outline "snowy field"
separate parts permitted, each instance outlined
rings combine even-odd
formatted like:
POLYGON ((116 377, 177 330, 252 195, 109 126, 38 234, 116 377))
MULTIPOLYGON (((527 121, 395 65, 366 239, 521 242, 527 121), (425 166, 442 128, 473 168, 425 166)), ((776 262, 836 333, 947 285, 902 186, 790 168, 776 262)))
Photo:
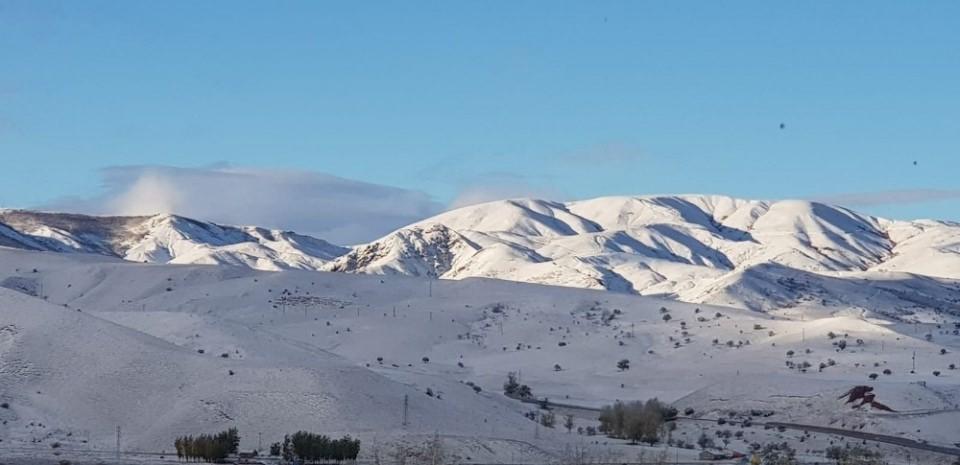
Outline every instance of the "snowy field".
MULTIPOLYGON (((55 458, 114 452, 119 425, 123 452, 172 452, 174 437, 239 427, 242 450, 264 447, 301 428, 332 435, 350 434, 363 440, 361 459, 387 455, 400 444, 419 445, 439 434, 450 457, 473 463, 551 463, 582 449, 596 461, 647 461, 664 452, 673 460, 695 461, 700 449, 631 446, 605 437, 578 434, 577 427, 597 426, 594 412, 577 408, 574 430, 543 428, 523 415, 537 407, 504 397, 501 389, 508 372, 516 372, 537 398, 584 407, 598 407, 619 400, 659 399, 671 403, 684 415, 671 439, 692 445, 705 432, 724 450, 746 452, 752 443, 789 441, 804 458, 816 459, 828 445, 845 443, 837 436, 732 424, 749 417, 756 423, 775 421, 837 427, 905 437, 948 447, 960 439, 960 369, 960 343, 952 317, 932 313, 924 323, 892 322, 874 314, 808 306, 768 313, 609 292, 482 279, 443 280, 303 271, 269 272, 226 266, 136 264, 99 256, 0 249, 0 403, 0 456, 55 458), (855 409, 837 398, 856 385, 872 385, 876 401, 895 410, 855 409), (629 359, 629 370, 616 367, 621 359, 629 359)), ((949 463, 949 457, 869 443, 885 452, 893 463, 949 463)))

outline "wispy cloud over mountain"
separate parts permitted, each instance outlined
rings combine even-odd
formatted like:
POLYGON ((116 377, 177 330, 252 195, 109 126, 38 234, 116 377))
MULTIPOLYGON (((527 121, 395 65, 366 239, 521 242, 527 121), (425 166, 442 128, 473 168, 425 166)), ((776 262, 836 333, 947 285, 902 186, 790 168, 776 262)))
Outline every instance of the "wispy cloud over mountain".
POLYGON ((274 228, 289 229, 318 236, 335 243, 350 244, 372 240, 400 227, 439 212, 443 206, 423 192, 357 181, 312 171, 276 170, 219 165, 199 168, 185 168, 165 166, 118 166, 102 169, 103 193, 95 197, 64 199, 54 202, 44 208, 96 214, 137 215, 172 213, 228 224, 252 224, 274 228))

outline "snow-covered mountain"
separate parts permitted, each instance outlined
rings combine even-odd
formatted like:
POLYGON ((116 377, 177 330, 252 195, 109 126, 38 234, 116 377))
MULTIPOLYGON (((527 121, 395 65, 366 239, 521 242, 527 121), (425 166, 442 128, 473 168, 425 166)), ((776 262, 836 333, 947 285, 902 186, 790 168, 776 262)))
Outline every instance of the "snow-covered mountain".
POLYGON ((757 201, 718 196, 678 196, 611 197, 565 203, 530 199, 497 201, 452 210, 398 230, 378 240, 349 249, 307 236, 252 227, 223 226, 172 215, 141 217, 99 217, 19 211, 0 212, 0 246, 52 251, 100 253, 140 262, 188 264, 231 264, 264 270, 299 269, 376 274, 395 274, 450 279, 480 277, 661 296, 689 302, 718 304, 767 311, 800 308, 818 308, 902 316, 944 311, 960 313, 960 224, 940 221, 893 221, 865 215, 840 207, 805 201, 757 201))
POLYGON ((358 247, 326 266, 333 271, 430 276, 453 279, 480 277, 667 296, 690 302, 708 302, 765 310, 803 306, 843 307, 892 314, 912 313, 923 310, 960 312, 960 287, 953 280, 960 279, 960 224, 934 221, 894 221, 867 216, 844 208, 803 201, 752 201, 719 196, 682 196, 612 197, 565 203, 536 200, 508 200, 481 204, 450 211, 401 229, 377 241, 358 247))
POLYGON ((0 246, 46 251, 92 253, 113 256, 136 262, 184 264, 218 264, 239 265, 263 270, 298 269, 318 269, 331 259, 345 253, 349 250, 315 238, 286 231, 269 230, 256 227, 241 227, 225 226, 172 215, 125 217, 98 217, 70 214, 7 210, 0 212, 0 246))

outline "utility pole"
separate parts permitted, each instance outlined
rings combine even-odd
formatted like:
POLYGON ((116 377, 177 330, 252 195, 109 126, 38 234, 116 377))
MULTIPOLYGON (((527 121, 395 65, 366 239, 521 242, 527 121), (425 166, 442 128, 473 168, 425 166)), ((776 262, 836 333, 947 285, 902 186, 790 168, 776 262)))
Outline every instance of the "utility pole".
POLYGON ((402 423, 403 427, 408 425, 408 395, 405 394, 404 397, 403 406, 402 423))
POLYGON ((116 428, 116 459, 119 463, 120 459, 120 455, 121 435, 121 427, 118 425, 116 428))
POLYGON ((258 432, 258 452, 262 450, 262 432, 258 432))
POLYGON ((393 317, 396 318, 397 316, 396 307, 394 304, 393 309, 393 317))
POLYGON ((432 280, 429 280, 428 283, 428 297, 432 297, 432 280))
POLYGON ((912 372, 915 372, 916 370, 916 352, 914 349, 912 357, 912 361, 913 365, 912 372))

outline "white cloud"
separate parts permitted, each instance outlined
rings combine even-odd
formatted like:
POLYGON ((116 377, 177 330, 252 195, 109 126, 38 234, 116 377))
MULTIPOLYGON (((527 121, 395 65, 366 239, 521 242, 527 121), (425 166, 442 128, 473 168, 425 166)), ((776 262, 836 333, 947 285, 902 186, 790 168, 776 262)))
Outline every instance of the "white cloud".
POLYGON ((507 173, 486 173, 461 182, 460 188, 455 198, 451 202, 448 208, 453 209, 490 201, 517 198, 548 198, 554 200, 561 198, 557 191, 548 187, 536 184, 524 176, 507 173))
POLYGON ((353 244, 373 240, 395 229, 439 212, 443 207, 422 192, 351 180, 317 172, 275 170, 218 166, 203 168, 182 168, 163 166, 118 166, 102 170, 104 194, 93 198, 62 200, 45 208, 75 211, 94 214, 143 215, 170 213, 226 224, 259 226, 284 229, 312 235, 340 244, 353 244))

